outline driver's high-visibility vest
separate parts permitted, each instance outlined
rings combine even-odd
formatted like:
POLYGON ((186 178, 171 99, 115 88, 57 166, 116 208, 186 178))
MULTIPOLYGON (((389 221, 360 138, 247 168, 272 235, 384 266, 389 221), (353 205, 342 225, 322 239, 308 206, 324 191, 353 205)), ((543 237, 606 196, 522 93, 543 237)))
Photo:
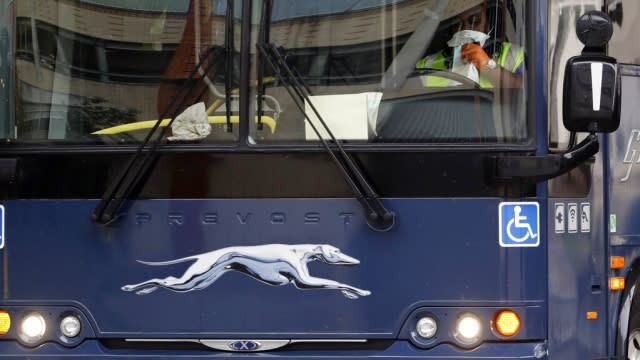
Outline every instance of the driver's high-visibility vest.
MULTIPOLYGON (((515 73, 524 61, 524 48, 515 46, 508 42, 503 42, 501 52, 493 57, 498 65, 515 73)), ((438 70, 448 70, 446 58, 442 51, 436 54, 428 56, 419 60, 416 64, 416 68, 428 68, 438 70)), ((424 87, 445 87, 449 86, 449 79, 442 77, 431 75, 420 76, 424 87)), ((482 88, 492 88, 493 84, 480 73, 479 84, 482 88)))

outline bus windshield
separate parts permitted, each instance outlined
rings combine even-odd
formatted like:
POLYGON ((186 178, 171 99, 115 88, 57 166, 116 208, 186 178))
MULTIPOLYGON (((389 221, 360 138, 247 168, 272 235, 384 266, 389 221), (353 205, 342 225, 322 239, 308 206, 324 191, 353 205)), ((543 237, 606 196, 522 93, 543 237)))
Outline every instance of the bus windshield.
POLYGON ((318 144, 319 136, 330 137, 322 128, 318 134, 311 125, 324 121, 336 139, 355 144, 403 143, 525 143, 530 136, 526 118, 526 39, 525 0, 337 0, 253 0, 251 12, 243 11, 243 1, 211 0, 158 1, 54 0, 36 8, 30 0, 3 1, 0 74, 2 78, 0 137, 16 143, 109 144, 138 144, 160 118, 168 144, 230 144, 241 142, 256 146, 276 144, 318 144), (242 46, 242 23, 251 22, 250 46, 242 46), (249 87, 250 101, 240 102, 240 89, 249 87), (292 97, 293 84, 304 90, 304 97, 292 97), (241 58, 249 58, 249 68, 241 68, 241 58), (249 131, 241 135, 239 124, 248 124, 249 131), (244 106, 249 116, 239 117, 244 106), (268 54, 260 52, 267 47, 274 50, 268 54), (248 83, 240 82, 247 71, 248 83), (198 111, 185 111, 194 104, 198 111), (170 121, 182 113, 180 121, 170 121))

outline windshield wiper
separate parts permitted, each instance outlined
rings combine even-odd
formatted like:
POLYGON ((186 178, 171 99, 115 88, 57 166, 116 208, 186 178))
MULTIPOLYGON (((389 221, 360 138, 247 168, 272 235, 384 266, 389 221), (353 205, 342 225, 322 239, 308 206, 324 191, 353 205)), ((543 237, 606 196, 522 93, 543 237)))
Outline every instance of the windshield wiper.
POLYGON ((386 231, 391 229, 395 222, 395 214, 386 208, 378 195, 366 179, 350 155, 346 153, 340 141, 335 137, 310 98, 311 93, 295 71, 289 67, 281 53, 273 44, 263 43, 258 43, 257 46, 263 58, 273 70, 278 80, 284 84, 285 88, 290 95, 293 101, 317 136, 328 153, 353 191, 357 199, 365 211, 367 223, 372 229, 379 231, 386 231), (310 118, 304 107, 305 102, 309 106, 337 149, 335 152, 310 118))
POLYGON ((225 18, 225 36, 224 45, 226 54, 225 69, 225 112, 227 121, 226 128, 226 132, 232 132, 231 115, 231 103, 232 81, 232 76, 234 68, 234 30, 233 23, 234 25, 233 10, 233 0, 227 0, 227 6, 225 18))
POLYGON ((389 231, 395 223, 395 214, 387 209, 376 192, 363 175, 361 171, 350 156, 344 150, 341 143, 334 135, 310 99, 311 92, 295 68, 290 68, 277 48, 269 42, 269 37, 271 20, 272 0, 264 0, 261 12, 261 23, 256 46, 258 50, 258 118, 259 124, 262 111, 262 102, 265 96, 265 87, 262 80, 265 70, 265 62, 271 67, 279 81, 283 83, 291 98, 313 130, 327 152, 337 166, 341 174, 353 191, 356 198, 365 211, 367 224, 376 231, 389 231), (304 108, 305 101, 309 105, 336 147, 339 158, 311 120, 304 108))
MULTIPOLYGON (((264 114, 264 108, 263 103, 266 93, 266 87, 264 82, 265 70, 265 61, 262 59, 262 55, 259 51, 256 55, 257 61, 257 70, 258 74, 257 81, 257 115, 258 119, 257 124, 257 130, 263 130, 262 117, 264 114)), ((270 17, 272 5, 270 0, 265 0, 262 2, 261 17, 261 27, 258 36, 259 36, 258 43, 262 44, 269 43, 269 31, 270 17)))
MULTIPOLYGON (((133 190, 149 171, 156 158, 158 148, 167 130, 176 118, 184 109, 187 102, 202 80, 218 63, 222 55, 230 56, 223 47, 213 46, 208 49, 193 69, 169 105, 159 117, 155 124, 149 131, 135 153, 116 178, 112 181, 98 204, 91 214, 91 218, 95 223, 106 224, 112 222, 117 218, 120 209, 133 190), (162 122, 171 112, 170 122, 165 126, 161 128, 160 132, 151 144, 150 148, 146 151, 147 146, 162 122), (198 78, 196 74, 208 60, 202 76, 198 78)), ((197 98, 201 98, 207 89, 205 86, 197 98)))

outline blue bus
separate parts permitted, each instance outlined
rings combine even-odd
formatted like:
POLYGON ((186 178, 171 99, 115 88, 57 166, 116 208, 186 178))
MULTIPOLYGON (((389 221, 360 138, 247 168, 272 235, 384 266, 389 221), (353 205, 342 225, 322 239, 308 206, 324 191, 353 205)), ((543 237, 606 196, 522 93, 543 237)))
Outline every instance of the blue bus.
POLYGON ((132 359, 136 358, 433 359, 640 359, 640 330, 638 185, 640 130, 635 119, 640 89, 639 49, 634 40, 639 5, 630 0, 0 0, 0 358, 132 359))

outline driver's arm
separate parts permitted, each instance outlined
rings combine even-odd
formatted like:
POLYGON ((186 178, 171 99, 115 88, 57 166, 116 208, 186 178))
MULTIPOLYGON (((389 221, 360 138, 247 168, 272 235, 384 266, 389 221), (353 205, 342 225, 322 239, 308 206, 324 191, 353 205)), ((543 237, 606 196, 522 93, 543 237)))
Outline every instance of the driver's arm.
POLYGON ((461 58, 466 61, 473 63, 478 70, 480 72, 495 86, 506 88, 518 88, 522 86, 522 77, 518 74, 505 69, 498 64, 497 63, 493 69, 489 65, 491 58, 480 45, 470 43, 462 46, 461 51, 461 58))

